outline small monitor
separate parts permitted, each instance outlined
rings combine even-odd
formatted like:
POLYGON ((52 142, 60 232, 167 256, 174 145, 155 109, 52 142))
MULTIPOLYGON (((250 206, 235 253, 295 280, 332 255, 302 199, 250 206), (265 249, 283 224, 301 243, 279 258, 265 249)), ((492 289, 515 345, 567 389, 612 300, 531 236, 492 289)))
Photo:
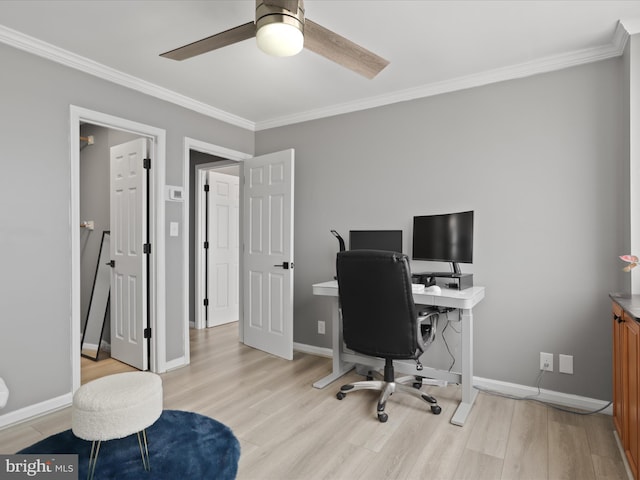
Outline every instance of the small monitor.
POLYGON ((351 230, 349 237, 350 250, 359 250, 364 249, 389 251, 402 253, 402 230, 351 230))
POLYGON ((417 260, 450 262, 453 266, 454 272, 460 273, 458 263, 473 263, 473 231, 474 211, 463 212, 437 215, 418 216, 414 217, 413 234, 413 244, 412 259, 417 260))

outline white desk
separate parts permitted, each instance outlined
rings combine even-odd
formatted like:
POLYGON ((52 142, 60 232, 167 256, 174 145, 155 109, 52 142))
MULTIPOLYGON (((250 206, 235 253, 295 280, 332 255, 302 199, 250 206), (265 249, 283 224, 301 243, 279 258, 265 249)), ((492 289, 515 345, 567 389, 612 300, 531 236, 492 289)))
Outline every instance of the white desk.
MULTIPOLYGON (((453 424, 463 426, 477 395, 477 390, 473 389, 473 319, 472 308, 484 298, 485 291, 484 287, 474 287, 461 291, 443 288, 441 294, 413 293, 415 304, 429 305, 461 309, 461 334, 462 338, 461 369, 459 373, 446 371, 424 366, 422 370, 417 370, 415 361, 394 361, 395 370, 407 375, 416 375, 445 380, 452 383, 459 383, 462 387, 462 399, 451 420, 453 424)), ((348 372, 357 364, 367 365, 379 369, 384 368, 384 360, 359 354, 346 349, 343 342, 342 323, 338 305, 338 287, 336 280, 313 285, 313 295, 329 296, 333 302, 332 315, 333 372, 312 385, 317 388, 323 388, 348 372)))

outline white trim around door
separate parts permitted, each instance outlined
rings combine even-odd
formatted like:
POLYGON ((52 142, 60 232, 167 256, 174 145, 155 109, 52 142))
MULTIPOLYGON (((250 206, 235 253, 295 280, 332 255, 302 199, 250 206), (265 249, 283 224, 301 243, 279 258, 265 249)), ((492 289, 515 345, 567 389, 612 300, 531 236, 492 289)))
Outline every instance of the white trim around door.
MULTIPOLYGON (((71 105, 70 110, 70 164, 71 179, 70 232, 72 253, 71 258, 71 342, 72 387, 74 392, 79 388, 81 377, 80 373, 81 303, 80 296, 80 224, 79 163, 80 159, 79 138, 80 123, 84 122, 108 128, 130 132, 151 139, 151 156, 154 160, 151 170, 152 180, 151 184, 149 212, 151 226, 150 241, 152 245, 151 273, 149 278, 152 339, 150 370, 160 373, 167 370, 166 357, 165 270, 165 216, 164 193, 166 157, 166 132, 162 129, 106 114, 71 105)), ((188 339, 188 328, 186 334, 188 339)))
MULTIPOLYGON (((184 171, 183 175, 185 186, 183 217, 185 220, 183 242, 184 255, 187 260, 184 267, 184 291, 189 293, 189 282, 190 278, 189 271, 189 240, 187 232, 189 232, 189 215, 190 207, 189 203, 190 193, 189 189, 190 165, 190 151, 192 150, 229 160, 241 162, 254 157, 249 154, 229 149, 224 147, 187 137, 185 137, 184 142, 183 165, 184 171)), ((242 302, 240 302, 239 341, 243 341, 242 314, 242 302)), ((184 312, 188 328, 189 311, 188 296, 185 299, 184 312)), ((185 352, 189 352, 189 336, 186 334, 185 348, 185 352)), ((196 329, 205 327, 198 320, 198 316, 196 313, 196 329)), ((199 254, 200 249, 196 249, 196 269, 197 269, 199 254)), ((242 271, 242 254, 240 257, 240 271, 242 271)), ((240 238, 242 238, 242 226, 240 221, 240 238)), ((193 288, 200 289, 201 285, 194 285, 193 288)), ((242 290, 242 280, 240 280, 240 293, 242 290)), ((242 211, 242 204, 239 209, 242 211)))

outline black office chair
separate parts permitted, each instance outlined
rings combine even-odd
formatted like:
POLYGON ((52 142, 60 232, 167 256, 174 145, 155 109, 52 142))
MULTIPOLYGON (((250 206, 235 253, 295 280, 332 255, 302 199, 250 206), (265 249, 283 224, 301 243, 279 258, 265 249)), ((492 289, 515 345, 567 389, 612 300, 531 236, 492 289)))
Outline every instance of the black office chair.
POLYGON ((372 380, 373 371, 367 375, 368 380, 343 385, 336 396, 340 401, 350 392, 366 389, 381 391, 377 406, 377 414, 380 422, 387 422, 388 416, 385 412, 386 402, 390 395, 397 392, 410 394, 427 402, 435 415, 442 411, 435 398, 419 390, 423 377, 413 376, 395 380, 393 359, 411 359, 416 361, 418 371, 423 368, 418 359, 435 337, 437 312, 430 312, 424 316, 419 316, 413 299, 411 277, 407 256, 399 253, 370 250, 354 250, 337 253, 337 273, 343 328, 343 337, 347 348, 362 354, 385 359, 384 376, 382 381, 372 380), (407 381, 413 385, 405 385, 407 381))

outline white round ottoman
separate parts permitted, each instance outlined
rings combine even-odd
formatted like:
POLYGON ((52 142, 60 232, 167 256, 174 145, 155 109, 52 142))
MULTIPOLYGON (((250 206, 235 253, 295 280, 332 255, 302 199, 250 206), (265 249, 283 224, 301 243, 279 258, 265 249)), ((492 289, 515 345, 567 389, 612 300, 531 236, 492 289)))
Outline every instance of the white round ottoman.
POLYGON ((79 438, 92 441, 88 478, 93 478, 101 441, 123 438, 137 432, 144 470, 150 469, 146 435, 145 429, 153 424, 161 415, 163 407, 162 382, 159 375, 149 372, 127 372, 103 377, 87 383, 79 388, 73 396, 72 413, 72 431, 79 438))

